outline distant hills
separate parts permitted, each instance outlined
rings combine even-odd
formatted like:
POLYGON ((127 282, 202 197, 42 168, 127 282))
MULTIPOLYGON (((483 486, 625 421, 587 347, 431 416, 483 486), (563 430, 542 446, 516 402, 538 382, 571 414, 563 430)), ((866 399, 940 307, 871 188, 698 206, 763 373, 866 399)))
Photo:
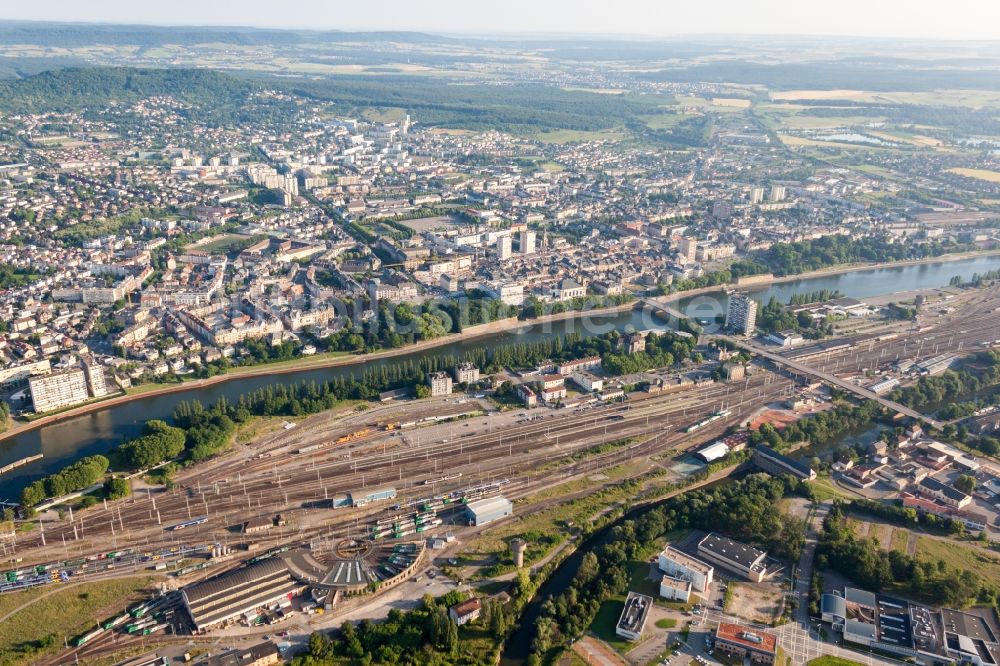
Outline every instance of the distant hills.
POLYGON ((44 72, 23 78, 0 80, 0 109, 14 113, 49 111, 76 111, 86 108, 104 108, 115 102, 125 104, 156 95, 169 95, 191 104, 209 103, 218 107, 244 102, 249 94, 263 86, 259 83, 211 70, 191 69, 145 69, 121 67, 69 67, 44 72))

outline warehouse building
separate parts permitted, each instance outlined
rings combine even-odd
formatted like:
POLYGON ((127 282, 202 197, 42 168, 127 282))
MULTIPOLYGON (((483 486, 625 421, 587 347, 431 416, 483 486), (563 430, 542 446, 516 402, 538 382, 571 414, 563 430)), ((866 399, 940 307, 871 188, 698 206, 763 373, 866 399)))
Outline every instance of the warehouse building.
POLYGON ((740 574, 753 582, 761 582, 769 575, 766 566, 766 552, 712 532, 698 543, 698 555, 708 562, 740 574))
POLYGON ((283 660, 276 644, 270 641, 250 646, 233 649, 215 656, 207 657, 205 661, 197 662, 197 666, 268 666, 283 663, 283 660))
POLYGON ((723 622, 717 627, 714 645, 714 649, 724 653, 731 658, 742 660, 749 658, 750 663, 767 666, 774 664, 777 650, 777 640, 774 635, 760 631, 752 631, 739 625, 723 622))
POLYGON ((694 590, 699 593, 703 594, 707 592, 713 580, 714 568, 710 565, 686 554, 668 544, 658 556, 658 568, 668 576, 691 582, 694 590))
POLYGON ((470 502, 466 507, 466 515, 470 524, 477 526, 486 524, 512 515, 513 510, 512 503, 502 496, 498 496, 470 502))
POLYGON ((375 502, 387 501, 395 498, 397 494, 395 488, 387 487, 368 491, 350 492, 351 506, 356 507, 360 507, 375 502))
POLYGON ((250 622, 260 615, 260 611, 280 605, 291 597, 301 593, 304 587, 293 580, 287 567, 281 559, 270 558, 187 587, 182 592, 184 604, 197 631, 201 632, 212 628, 224 626, 243 620, 250 622))
POLYGON ((769 473, 775 475, 791 474, 797 478, 811 481, 816 479, 816 472, 806 465, 781 454, 767 446, 757 445, 754 450, 753 461, 756 466, 769 473))

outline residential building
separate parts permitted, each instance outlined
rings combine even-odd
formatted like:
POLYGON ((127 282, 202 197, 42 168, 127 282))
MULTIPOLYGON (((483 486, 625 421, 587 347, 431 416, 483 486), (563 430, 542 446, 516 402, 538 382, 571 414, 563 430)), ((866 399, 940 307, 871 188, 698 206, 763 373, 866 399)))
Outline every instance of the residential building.
POLYGON ((502 261, 510 259, 512 254, 512 238, 508 235, 504 235, 497 238, 496 245, 498 258, 502 261))
POLYGON ((33 377, 29 379, 29 387, 32 398, 33 407, 36 412, 43 412, 61 408, 86 401, 89 397, 86 376, 83 369, 78 368, 63 371, 44 376, 33 377))
POLYGON ((454 371, 454 377, 455 383, 463 384, 470 384, 479 381, 480 377, 480 369, 471 363, 462 363, 455 366, 454 371))
POLYGON ((84 372, 89 393, 91 397, 102 397, 106 395, 110 392, 106 382, 106 376, 103 368, 91 359, 85 358, 80 361, 84 372))
POLYGON ((522 255, 534 254, 536 251, 536 232, 527 230, 526 230, 519 233, 519 248, 522 255))
POLYGON ((456 624, 460 626, 476 620, 480 617, 482 606, 481 601, 477 596, 467 600, 451 606, 448 611, 450 619, 456 624))
POLYGON ((453 384, 452 377, 445 372, 441 371, 428 374, 428 383, 431 389, 431 396, 433 397, 450 395, 453 390, 453 384))
POLYGON ((757 313, 757 302, 742 293, 734 293, 730 295, 725 325, 727 329, 744 336, 752 336, 754 332, 757 313))

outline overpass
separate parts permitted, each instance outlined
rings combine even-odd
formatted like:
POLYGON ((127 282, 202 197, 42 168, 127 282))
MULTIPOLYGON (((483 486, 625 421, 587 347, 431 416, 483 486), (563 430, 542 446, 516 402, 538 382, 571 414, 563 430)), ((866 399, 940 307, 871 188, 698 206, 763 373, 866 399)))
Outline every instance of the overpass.
POLYGON ((917 411, 896 402, 880 396, 874 392, 831 374, 811 367, 801 362, 795 361, 769 351, 762 347, 747 340, 727 335, 715 335, 710 337, 724 340, 738 347, 754 353, 773 362, 776 366, 784 367, 799 374, 806 375, 851 392, 860 397, 875 401, 888 409, 923 422, 931 427, 938 428, 942 427, 942 423, 917 411))

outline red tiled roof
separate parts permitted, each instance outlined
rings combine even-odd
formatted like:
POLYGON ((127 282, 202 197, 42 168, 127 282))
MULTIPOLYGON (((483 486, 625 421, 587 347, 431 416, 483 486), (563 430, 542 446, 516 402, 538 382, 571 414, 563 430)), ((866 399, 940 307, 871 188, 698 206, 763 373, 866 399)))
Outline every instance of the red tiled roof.
POLYGON ((727 623, 720 623, 716 634, 717 638, 727 642, 740 645, 747 648, 762 652, 774 654, 776 650, 776 637, 771 634, 756 630, 748 629, 739 625, 727 623), (751 635, 761 638, 760 643, 746 637, 751 635))

